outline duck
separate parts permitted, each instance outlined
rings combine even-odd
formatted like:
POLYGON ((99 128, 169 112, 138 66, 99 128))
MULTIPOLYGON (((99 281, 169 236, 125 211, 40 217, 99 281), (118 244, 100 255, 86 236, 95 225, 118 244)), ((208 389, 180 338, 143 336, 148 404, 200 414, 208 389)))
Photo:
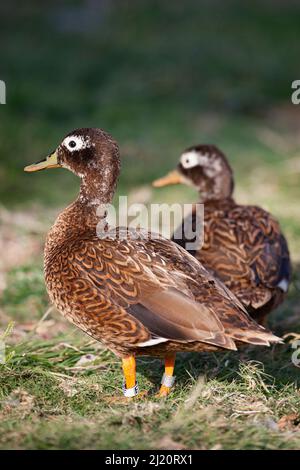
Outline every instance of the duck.
POLYGON ((44 255, 44 273, 47 290, 51 301, 61 314, 89 336, 98 341, 120 358, 124 374, 123 393, 125 399, 130 399, 140 394, 136 378, 136 356, 155 356, 164 358, 165 368, 158 397, 167 397, 174 383, 174 369, 176 353, 187 351, 217 351, 236 350, 240 344, 250 344, 264 346, 280 342, 279 338, 251 319, 242 305, 226 286, 205 269, 200 262, 183 248, 172 241, 152 232, 125 227, 110 227, 107 218, 107 209, 112 202, 120 172, 120 158, 118 144, 107 132, 97 128, 80 128, 69 133, 52 153, 42 160, 24 168, 27 173, 53 168, 66 168, 81 179, 79 194, 75 201, 59 214, 46 239, 44 255))
MULTIPOLYGON (((173 184, 183 184, 193 187, 199 194, 199 203, 204 204, 203 231, 203 238, 199 246, 189 249, 187 237, 179 236, 181 232, 176 229, 173 235, 173 241, 185 248, 215 276, 223 282, 239 300, 255 320, 262 325, 266 324, 268 314, 283 302, 287 294, 291 277, 291 264, 287 240, 283 234, 278 221, 268 212, 262 208, 254 205, 242 205, 237 203, 233 197, 234 185, 233 171, 225 154, 217 146, 200 144, 186 149, 181 155, 176 169, 153 182, 154 187, 161 187, 173 184)), ((183 221, 180 230, 185 226, 196 229, 197 213, 197 205, 194 205, 192 211, 183 221)))

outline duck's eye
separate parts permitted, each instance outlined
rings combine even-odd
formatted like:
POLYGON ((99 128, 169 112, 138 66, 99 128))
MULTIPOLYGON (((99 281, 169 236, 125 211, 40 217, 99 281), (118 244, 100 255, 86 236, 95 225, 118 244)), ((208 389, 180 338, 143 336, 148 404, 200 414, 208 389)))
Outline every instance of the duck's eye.
POLYGON ((78 151, 90 146, 90 142, 88 138, 87 137, 85 138, 81 136, 69 136, 64 139, 63 144, 69 151, 78 151))
POLYGON ((66 142, 66 146, 68 149, 74 151, 72 150, 77 150, 81 147, 83 146, 79 144, 81 143, 79 142, 74 140, 70 140, 66 142))
POLYGON ((187 169, 192 168, 195 166, 197 166, 199 163, 199 157, 197 152, 193 151, 189 151, 182 155, 180 160, 183 167, 187 169))

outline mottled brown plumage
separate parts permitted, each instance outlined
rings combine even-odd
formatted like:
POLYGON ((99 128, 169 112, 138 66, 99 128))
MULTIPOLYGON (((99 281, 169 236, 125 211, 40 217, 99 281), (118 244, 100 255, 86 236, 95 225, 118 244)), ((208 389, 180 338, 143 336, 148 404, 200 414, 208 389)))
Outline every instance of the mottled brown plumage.
POLYGON ((105 221, 105 211, 101 210, 99 216, 99 205, 111 202, 119 173, 120 165, 118 147, 109 135, 98 129, 79 129, 68 135, 53 154, 46 161, 26 168, 27 171, 34 171, 51 166, 61 166, 69 169, 81 177, 81 187, 78 199, 61 213, 48 235, 45 250, 45 279, 50 298, 62 314, 89 335, 98 340, 123 359, 123 365, 127 387, 131 390, 135 382, 135 363, 129 359, 137 355, 162 355, 168 357, 168 370, 172 370, 172 351, 202 351, 224 349, 236 349, 236 343, 241 342, 262 345, 267 345, 280 340, 253 321, 236 298, 221 282, 216 279, 193 257, 182 248, 169 240, 140 231, 131 231, 126 228, 110 231, 105 221))
MULTIPOLYGON (((232 197, 234 184, 232 170, 224 154, 216 146, 201 145, 187 149, 182 155, 177 170, 170 175, 156 181, 153 185, 160 186, 171 183, 183 183, 191 185, 200 192, 200 202, 204 204, 204 242, 202 247, 191 252, 213 274, 223 281, 226 285, 238 298, 257 321, 264 323, 266 315, 283 301, 288 288, 291 270, 287 243, 276 220, 267 212, 258 206, 242 205, 237 204, 232 197)), ((196 228, 197 213, 196 205, 191 215, 183 223, 196 228)), ((174 236, 174 241, 183 247, 187 247, 187 240, 183 237, 177 240, 174 236)))

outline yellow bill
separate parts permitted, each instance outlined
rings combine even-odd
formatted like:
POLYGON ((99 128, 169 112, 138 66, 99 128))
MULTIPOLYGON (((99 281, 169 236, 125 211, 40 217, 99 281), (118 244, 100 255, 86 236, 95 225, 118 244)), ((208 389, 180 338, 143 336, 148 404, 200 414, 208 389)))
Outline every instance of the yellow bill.
POLYGON ((173 170, 165 176, 154 181, 152 184, 155 187, 160 187, 177 184, 184 183, 184 178, 180 173, 178 170, 173 170))
POLYGON ((58 153, 54 152, 41 161, 25 167, 24 170, 26 172, 34 172, 44 170, 44 169, 57 168, 61 167, 61 166, 58 162, 57 158, 57 154, 58 153))

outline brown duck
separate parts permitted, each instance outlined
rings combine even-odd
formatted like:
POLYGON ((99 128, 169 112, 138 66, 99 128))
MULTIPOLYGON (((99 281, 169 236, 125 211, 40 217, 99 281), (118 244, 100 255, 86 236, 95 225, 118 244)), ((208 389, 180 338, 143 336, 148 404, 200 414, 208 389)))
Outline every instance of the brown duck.
POLYGON ((100 341, 122 359, 125 379, 123 390, 125 397, 131 397, 137 394, 135 355, 156 355, 165 357, 165 371, 159 396, 167 396, 174 381, 173 374, 176 351, 197 351, 234 350, 239 343, 266 345, 280 340, 255 322, 249 317, 240 303, 221 282, 216 279, 193 257, 182 248, 169 240, 146 233, 124 229, 110 230, 105 220, 105 213, 101 208, 112 201, 120 169, 119 151, 116 142, 103 130, 86 128, 73 131, 65 138, 55 151, 43 161, 25 168, 29 172, 50 168, 63 167, 70 170, 82 179, 78 198, 59 215, 47 238, 45 249, 45 279, 50 298, 60 312, 72 322, 93 338, 100 341))
MULTIPOLYGON (((221 279, 225 284, 237 297, 247 309, 251 316, 264 325, 267 314, 282 302, 287 292, 290 280, 291 268, 287 243, 278 223, 271 215, 260 207, 247 205, 238 205, 232 197, 234 185, 233 173, 226 157, 218 148, 212 145, 199 145, 186 149, 181 156, 177 169, 152 184, 157 187, 173 184, 182 183, 192 186, 200 192, 200 202, 204 204, 204 237, 203 246, 199 249, 191 252, 211 273, 221 279)), ((197 213, 195 207, 192 213, 183 223, 195 227, 197 213)), ((184 237, 177 239, 173 235, 174 241, 186 248, 187 241, 184 237)))

